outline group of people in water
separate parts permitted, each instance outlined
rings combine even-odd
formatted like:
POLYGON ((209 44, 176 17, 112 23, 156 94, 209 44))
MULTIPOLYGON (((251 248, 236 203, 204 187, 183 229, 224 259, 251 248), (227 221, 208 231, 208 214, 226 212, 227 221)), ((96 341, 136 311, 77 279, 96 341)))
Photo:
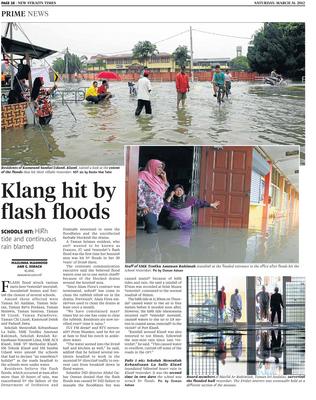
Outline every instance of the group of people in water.
MULTIPOLYGON (((135 116, 139 116, 144 106, 146 114, 152 114, 152 110, 150 97, 152 89, 151 83, 148 77, 149 73, 146 69, 136 85, 132 82, 128 83, 130 94, 137 94, 138 104, 135 112, 135 116)), ((221 71, 220 65, 216 65, 212 82, 213 94, 216 98, 218 91, 221 87, 222 97, 222 101, 224 101, 224 97, 231 94, 231 88, 232 76, 229 69, 226 69, 225 72, 221 71)), ((183 108, 187 97, 187 94, 190 90, 189 78, 186 72, 185 66, 181 66, 180 72, 176 76, 177 105, 178 110, 181 102, 183 108)))
MULTIPOLYGON (((265 322, 263 321, 269 322, 270 321, 273 326, 275 319, 277 315, 278 324, 281 324, 281 307, 284 308, 282 296, 279 292, 278 286, 274 289, 274 293, 271 295, 267 292, 265 286, 262 286, 261 291, 257 293, 256 298, 256 302, 258 306, 259 310, 257 317, 259 317, 260 321, 265 322)), ((237 288, 235 291, 231 296, 230 303, 230 309, 232 313, 232 319, 234 323, 242 317, 242 299, 237 288)), ((226 295, 225 288, 224 286, 217 292, 217 302, 219 321, 221 322, 225 322, 226 303, 226 295)), ((204 301, 203 305, 206 305, 204 301)))
POLYGON ((52 105, 50 101, 50 95, 57 89, 56 85, 49 89, 44 88, 44 77, 36 77, 32 83, 32 88, 29 87, 26 82, 29 77, 30 71, 29 65, 25 64, 19 64, 18 71, 13 80, 13 86, 8 95, 8 104, 15 104, 27 102, 29 103, 29 109, 34 119, 36 118, 40 125, 48 125, 51 119, 53 112, 52 105))
MULTIPOLYGON (((44 89, 44 80, 40 77, 35 79, 33 85, 36 89, 34 91, 37 96, 32 95, 26 83, 30 73, 30 69, 29 65, 21 63, 18 67, 18 71, 13 82, 13 88, 9 91, 8 104, 14 104, 27 101, 33 102, 35 115, 38 119, 41 125, 48 124, 52 117, 52 106, 50 100, 50 95, 56 90, 56 84, 50 90, 44 89)), ((137 83, 132 82, 128 82, 130 95, 137 96, 137 107, 135 111, 135 116, 139 116, 145 107, 145 114, 152 115, 151 97, 152 87, 149 77, 149 71, 144 69, 137 83)), ((221 89, 221 101, 224 102, 224 97, 231 93, 232 75, 229 69, 222 71, 220 65, 216 65, 212 80, 213 97, 217 97, 219 89, 221 89)), ((85 100, 92 103, 97 104, 112 97, 109 87, 108 80, 104 79, 100 86, 96 80, 92 84, 85 92, 85 100)), ((180 72, 176 76, 176 81, 175 83, 177 95, 177 108, 179 109, 181 103, 183 108, 188 94, 190 90, 189 78, 185 66, 181 66, 180 72)), ((275 84, 283 80, 282 76, 278 74, 273 70, 270 77, 265 79, 269 84, 275 84)))
POLYGON ((138 185, 137 204, 138 216, 144 224, 146 232, 149 234, 158 233, 158 222, 169 230, 184 229, 190 229, 192 226, 192 211, 193 207, 201 208, 204 207, 210 207, 216 209, 220 204, 219 200, 212 203, 185 194, 184 187, 180 184, 175 184, 168 194, 169 185, 166 174, 164 162, 156 159, 150 159, 143 170, 138 173, 138 185), (163 217, 159 218, 162 212, 163 209, 163 217))
POLYGON ((92 85, 86 90, 85 95, 85 100, 92 103, 97 104, 101 101, 106 100, 112 97, 112 95, 109 91, 109 84, 107 80, 103 80, 100 86, 98 86, 98 82, 97 81, 93 81, 92 85))
MULTIPOLYGON (((136 84, 130 80, 128 83, 129 93, 133 96, 137 96, 137 107, 135 111, 135 116, 139 116, 144 108, 146 114, 151 115, 152 113, 151 97, 152 87, 151 82, 149 79, 149 70, 144 70, 136 84)), ((220 67, 220 65, 216 65, 212 82, 213 94, 216 98, 219 89, 221 88, 222 97, 222 101, 224 101, 224 97, 229 95, 231 91, 232 74, 228 68, 223 72, 220 67)), ((181 66, 180 72, 176 76, 177 107, 179 109, 181 103, 183 108, 184 107, 188 92, 190 91, 189 77, 186 71, 185 66, 181 66)), ((107 99, 112 96, 107 92, 108 86, 107 81, 103 81, 101 86, 98 87, 97 81, 94 81, 92 85, 86 90, 85 99, 88 101, 96 104, 105 99, 107 99)))

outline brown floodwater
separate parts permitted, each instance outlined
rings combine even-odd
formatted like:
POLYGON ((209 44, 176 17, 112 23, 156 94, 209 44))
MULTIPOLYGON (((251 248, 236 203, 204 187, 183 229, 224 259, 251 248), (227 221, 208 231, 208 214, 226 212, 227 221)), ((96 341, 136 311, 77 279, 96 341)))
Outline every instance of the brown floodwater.
MULTIPOLYGON (((152 100, 153 116, 141 115, 138 119, 134 116, 137 100, 129 95, 127 82, 111 82, 110 89, 114 96, 111 100, 97 105, 80 102, 69 101, 69 105, 78 120, 75 122, 67 107, 62 104, 61 96, 57 95, 53 100, 54 114, 49 126, 44 127, 42 133, 38 126, 28 126, 22 129, 10 129, 2 132, 2 165, 123 165, 123 146, 129 144, 156 145, 199 145, 204 144, 231 145, 297 144, 301 146, 301 156, 304 160, 305 130, 305 86, 301 84, 289 84, 283 87, 271 87, 260 83, 238 82, 233 83, 231 98, 219 107, 211 92, 209 82, 195 82, 192 86, 184 109, 176 110, 176 96, 174 82, 153 82, 152 100)), ((88 85, 88 81, 77 84, 67 84, 68 90, 88 85)))

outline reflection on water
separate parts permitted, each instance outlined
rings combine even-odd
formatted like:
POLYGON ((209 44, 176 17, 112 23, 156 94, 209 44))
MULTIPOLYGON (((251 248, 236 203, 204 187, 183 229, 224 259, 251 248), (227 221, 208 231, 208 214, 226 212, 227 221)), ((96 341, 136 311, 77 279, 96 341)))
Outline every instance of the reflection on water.
MULTIPOLYGON (((33 127, 3 131, 2 136, 2 156, 4 165, 17 164, 77 164, 86 165, 123 164, 122 147, 127 144, 230 144, 260 145, 265 144, 296 144, 304 146, 305 140, 305 88, 302 84, 276 88, 257 83, 234 82, 231 99, 219 107, 211 93, 209 82, 197 82, 192 85, 185 108, 177 110, 174 82, 153 83, 152 102, 153 116, 148 118, 145 114, 135 119, 136 99, 129 96, 127 82, 112 82, 111 91, 116 96, 109 101, 101 104, 69 103, 77 119, 77 124, 67 108, 57 96, 54 101, 54 115, 48 130, 43 131, 54 144, 52 152, 47 152, 45 142, 39 133, 39 128, 33 127)), ((88 85, 88 81, 79 85, 88 85)))
POLYGON ((188 331, 188 338, 187 349, 188 355, 188 375, 246 375, 269 376, 296 375, 301 375, 305 373, 305 330, 298 328, 285 328, 275 329, 269 328, 247 329, 242 329, 238 330, 225 328, 226 329, 211 329, 207 331, 188 331))
POLYGON ((265 231, 248 229, 195 227, 191 230, 181 230, 171 231, 161 228, 158 233, 149 235, 145 231, 139 230, 136 237, 127 239, 126 244, 126 260, 131 263, 138 262, 154 262, 173 263, 177 262, 212 263, 231 263, 271 262, 298 263, 298 224, 287 218, 275 220, 265 231))

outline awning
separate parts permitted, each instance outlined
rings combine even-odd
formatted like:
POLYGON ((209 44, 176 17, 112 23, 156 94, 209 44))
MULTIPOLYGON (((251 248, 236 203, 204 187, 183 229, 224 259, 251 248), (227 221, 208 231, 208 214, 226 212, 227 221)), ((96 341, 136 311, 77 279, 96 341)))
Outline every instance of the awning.
POLYGON ((253 160, 252 169, 262 176, 264 176, 268 174, 270 170, 270 166, 268 162, 254 149, 253 152, 253 160))
POLYGON ((11 53, 15 55, 21 56, 25 56, 26 53, 33 59, 40 59, 45 58, 57 52, 57 51, 49 49, 23 42, 3 37, 2 36, 1 40, 2 46, 1 51, 9 54, 11 53))

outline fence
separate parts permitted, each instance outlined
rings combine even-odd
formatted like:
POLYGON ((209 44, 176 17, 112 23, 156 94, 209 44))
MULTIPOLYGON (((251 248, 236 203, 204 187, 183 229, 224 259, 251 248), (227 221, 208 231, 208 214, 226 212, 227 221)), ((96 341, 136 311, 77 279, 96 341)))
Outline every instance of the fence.
MULTIPOLYGON (((263 76, 258 74, 255 72, 231 71, 233 81, 251 81, 262 80, 263 76)), ((166 82, 175 81, 177 72, 166 72, 152 73, 150 72, 149 76, 150 80, 155 81, 166 82)), ((213 71, 201 71, 199 72, 194 72, 194 80, 199 81, 211 81, 213 77, 213 71)), ((99 72, 93 73, 86 73, 75 76, 70 76, 71 80, 83 79, 88 80, 97 80, 97 76, 99 72)), ((123 81, 137 81, 141 75, 138 73, 127 73, 125 74, 118 74, 123 81)))

